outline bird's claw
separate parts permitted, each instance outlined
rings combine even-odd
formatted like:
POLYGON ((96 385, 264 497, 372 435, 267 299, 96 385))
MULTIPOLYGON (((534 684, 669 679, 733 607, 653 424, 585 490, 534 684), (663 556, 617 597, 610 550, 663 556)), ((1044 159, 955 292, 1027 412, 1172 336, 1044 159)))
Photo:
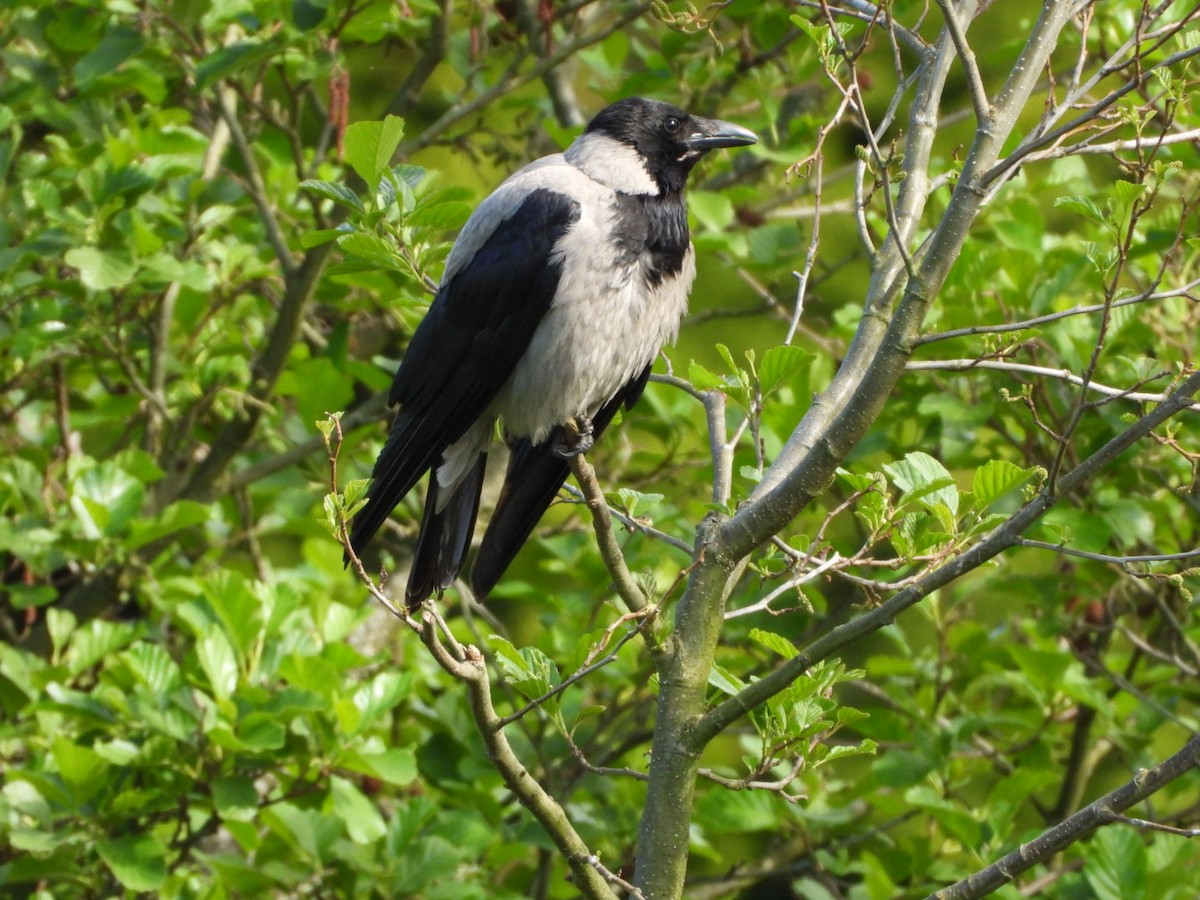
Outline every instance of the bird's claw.
POLYGON ((552 444, 552 451, 562 459, 568 459, 573 456, 585 453, 591 448, 594 442, 593 433, 593 426, 590 418, 580 416, 566 421, 553 439, 552 444))

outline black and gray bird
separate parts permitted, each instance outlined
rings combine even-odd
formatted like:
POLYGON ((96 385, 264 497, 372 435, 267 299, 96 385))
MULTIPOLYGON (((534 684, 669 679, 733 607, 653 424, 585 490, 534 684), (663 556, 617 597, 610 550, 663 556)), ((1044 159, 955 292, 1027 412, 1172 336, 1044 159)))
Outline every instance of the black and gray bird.
POLYGON ((437 296, 414 334, 393 382, 389 402, 400 407, 373 471, 367 504, 355 516, 349 541, 359 555, 401 499, 432 469, 423 518, 406 591, 410 609, 454 583, 470 548, 489 448, 498 419, 511 449, 505 483, 473 563, 470 585, 481 598, 495 585, 565 481, 570 454, 586 451, 622 406, 630 407, 640 397, 659 349, 676 336, 695 272, 684 198, 685 181, 694 165, 709 150, 755 144, 755 134, 735 124, 694 116, 663 102, 631 97, 603 109, 565 152, 536 160, 507 179, 473 211, 450 252, 437 296))

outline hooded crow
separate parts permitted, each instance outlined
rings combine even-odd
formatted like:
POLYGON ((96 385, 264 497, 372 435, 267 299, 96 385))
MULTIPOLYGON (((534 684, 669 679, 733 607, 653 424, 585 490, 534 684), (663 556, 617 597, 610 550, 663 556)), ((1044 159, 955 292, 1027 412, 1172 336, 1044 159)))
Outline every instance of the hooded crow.
POLYGON ((398 369, 388 401, 400 407, 373 471, 366 504, 354 518, 349 542, 357 555, 425 472, 433 469, 406 593, 410 610, 454 582, 470 549, 489 449, 498 419, 511 450, 504 486, 474 560, 470 583, 479 598, 489 594, 565 481, 570 455, 586 451, 619 411, 639 400, 660 347, 676 337, 695 272, 684 198, 685 179, 707 151, 756 143, 755 134, 735 124, 696 116, 663 102, 631 97, 601 110, 565 152, 538 159, 507 179, 473 211, 449 253, 442 282, 398 369))

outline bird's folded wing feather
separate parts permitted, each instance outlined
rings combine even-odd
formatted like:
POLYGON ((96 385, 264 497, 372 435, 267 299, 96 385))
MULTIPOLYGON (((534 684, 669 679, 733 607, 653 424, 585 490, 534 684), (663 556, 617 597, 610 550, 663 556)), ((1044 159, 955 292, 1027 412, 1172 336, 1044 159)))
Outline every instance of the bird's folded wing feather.
MULTIPOLYGON (((372 474, 367 505, 355 516, 350 543, 359 554, 394 508, 451 443, 458 439, 485 411, 515 367, 555 295, 562 267, 553 248, 579 217, 579 203, 567 195, 541 188, 528 193, 508 216, 497 217, 493 208, 483 220, 500 221, 474 254, 443 283, 426 316, 416 330, 393 382, 389 402, 401 406, 372 474)), ((473 224, 469 220, 459 241, 470 234, 473 224)))

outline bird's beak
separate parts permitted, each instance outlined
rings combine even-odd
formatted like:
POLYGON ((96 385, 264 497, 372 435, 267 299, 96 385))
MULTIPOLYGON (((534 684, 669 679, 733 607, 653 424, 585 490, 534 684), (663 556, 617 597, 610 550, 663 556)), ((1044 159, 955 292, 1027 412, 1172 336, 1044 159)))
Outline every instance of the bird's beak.
POLYGON ((684 142, 688 150, 705 151, 721 148, 726 148, 751 145, 757 143, 757 136, 746 128, 730 122, 691 116, 691 122, 696 130, 684 142))

